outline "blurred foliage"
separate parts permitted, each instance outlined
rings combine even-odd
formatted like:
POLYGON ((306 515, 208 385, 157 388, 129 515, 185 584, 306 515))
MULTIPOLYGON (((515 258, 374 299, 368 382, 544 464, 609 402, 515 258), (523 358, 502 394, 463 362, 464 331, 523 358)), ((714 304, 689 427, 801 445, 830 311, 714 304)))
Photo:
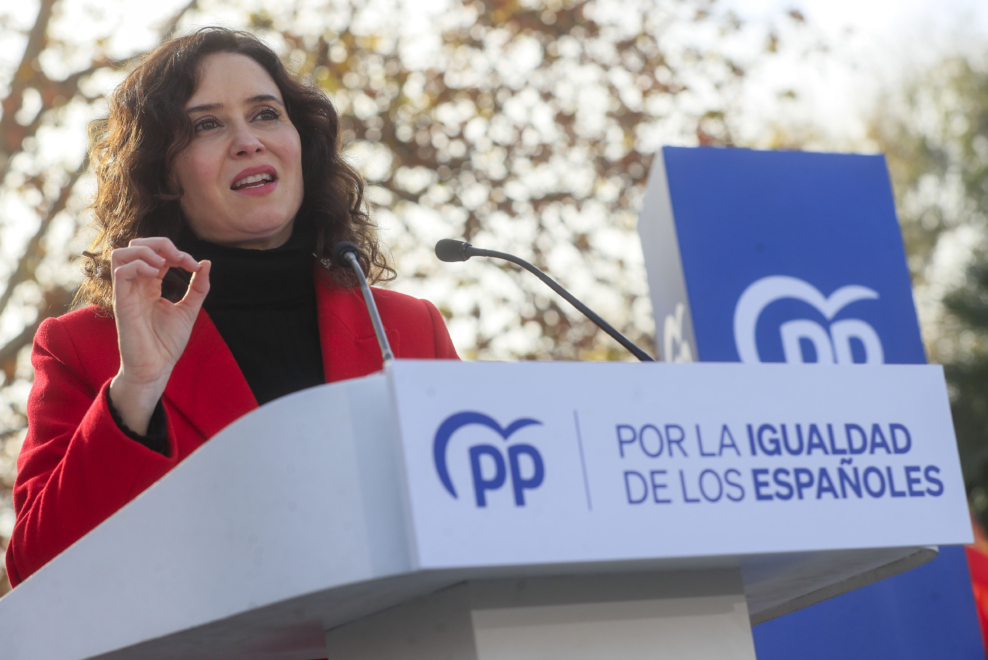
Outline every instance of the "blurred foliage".
POLYGON ((927 333, 937 340, 927 344, 931 361, 944 363, 951 397, 951 406, 964 475, 973 511, 988 524, 988 246, 985 242, 988 217, 988 69, 965 57, 951 57, 918 74, 883 103, 872 123, 872 136, 887 155, 914 281, 919 288, 946 279, 946 290, 934 292, 933 298, 943 303, 927 333), (968 271, 952 278, 944 270, 968 262, 968 271))
POLYGON ((963 332, 971 333, 979 345, 961 358, 945 366, 945 371, 951 390, 951 406, 955 430, 971 507, 984 526, 988 521, 988 349, 988 256, 982 249, 968 270, 965 283, 944 298, 944 305, 963 332))
POLYGON ((640 251, 634 231, 637 210, 653 152, 661 142, 730 143, 725 103, 744 74, 745 63, 701 46, 703 29, 713 30, 716 45, 742 29, 736 17, 714 15, 705 2, 474 2, 460 3, 436 19, 436 41, 424 64, 410 62, 400 40, 359 31, 363 6, 353 6, 350 20, 340 27, 339 17, 317 24, 290 16, 254 15, 255 28, 276 30, 292 52, 291 61, 333 97, 347 124, 350 154, 362 167, 386 237, 397 258, 401 290, 435 300, 449 319, 455 342, 467 358, 570 359, 628 359, 624 351, 535 281, 504 264, 438 265, 431 248, 440 237, 459 237, 478 245, 515 253, 556 275, 635 341, 651 347, 652 326, 640 251))
POLYGON ((944 233, 962 226, 983 230, 988 212, 988 84, 988 74, 967 58, 951 56, 906 82, 904 88, 880 103, 872 123, 871 136, 886 155, 895 190, 912 273, 916 283, 924 282, 936 247, 944 233))
POLYGON ((709 0, 452 0, 429 9, 396 0, 302 0, 274 5, 252 0, 173 0, 139 48, 118 44, 135 29, 124 20, 140 3, 123 0, 39 0, 29 20, 23 10, 0 9, 0 54, 18 52, 16 60, 0 61, 0 272, 7 283, 0 295, 0 541, 5 544, 13 523, 10 489, 25 428, 24 406, 33 375, 28 357, 33 332, 45 317, 64 312, 81 275, 72 261, 87 244, 86 206, 92 187, 84 160, 86 123, 103 112, 102 95, 120 80, 141 52, 173 34, 216 23, 253 30, 283 54, 289 66, 328 92, 345 120, 347 153, 368 179, 367 194, 399 270, 395 288, 435 301, 447 318, 458 350, 465 359, 630 359, 624 350, 528 276, 505 265, 476 259, 466 264, 439 264, 431 248, 440 237, 461 237, 483 247, 513 252, 545 269, 635 341, 651 350, 653 329, 640 247, 633 227, 653 153, 662 144, 730 145, 732 117, 748 70, 766 58, 775 57, 790 30, 804 23, 798 11, 779 16, 780 25, 747 26, 709 0))

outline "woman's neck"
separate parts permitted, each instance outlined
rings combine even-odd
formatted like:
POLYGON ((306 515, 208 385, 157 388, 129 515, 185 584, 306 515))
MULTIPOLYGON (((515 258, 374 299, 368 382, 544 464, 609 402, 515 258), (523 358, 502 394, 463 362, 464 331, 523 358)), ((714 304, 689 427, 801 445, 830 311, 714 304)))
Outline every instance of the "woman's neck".
POLYGON ((279 247, 263 250, 220 245, 196 238, 186 238, 179 247, 189 253, 197 260, 209 259, 212 263, 210 275, 211 287, 204 304, 207 311, 221 307, 278 306, 292 303, 303 297, 311 299, 314 285, 312 271, 315 238, 296 228, 289 240, 279 247))

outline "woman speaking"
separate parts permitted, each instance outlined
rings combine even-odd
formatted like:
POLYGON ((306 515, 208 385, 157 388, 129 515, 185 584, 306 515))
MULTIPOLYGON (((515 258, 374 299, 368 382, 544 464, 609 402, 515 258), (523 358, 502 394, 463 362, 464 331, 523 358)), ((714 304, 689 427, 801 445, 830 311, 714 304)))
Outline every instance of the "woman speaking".
MULTIPOLYGON (((127 503, 235 419, 270 400, 318 384, 366 375, 382 368, 382 360, 364 302, 345 265, 331 262, 332 247, 347 239, 360 248, 362 267, 377 279, 394 274, 379 248, 363 197, 362 179, 340 156, 339 118, 326 96, 291 78, 273 51, 249 34, 211 27, 164 44, 149 55, 110 96, 108 119, 93 124, 90 155, 97 183, 94 211, 97 235, 84 263, 85 277, 77 299, 89 305, 40 325, 31 358, 36 374, 28 405, 28 432, 20 454, 14 492, 16 523, 5 557, 9 579, 15 586, 127 503)), ((457 358, 442 318, 432 303, 377 289, 374 295, 394 353, 403 358, 457 358)))

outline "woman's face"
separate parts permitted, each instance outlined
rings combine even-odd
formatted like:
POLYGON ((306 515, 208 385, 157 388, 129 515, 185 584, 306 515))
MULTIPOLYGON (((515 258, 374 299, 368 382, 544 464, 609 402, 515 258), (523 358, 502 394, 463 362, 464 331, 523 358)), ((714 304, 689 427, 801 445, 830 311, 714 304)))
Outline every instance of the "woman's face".
POLYGON ((185 106, 195 130, 191 144, 174 162, 174 173, 182 189, 181 208, 194 233, 201 239, 233 247, 267 249, 280 246, 290 238, 294 219, 303 199, 300 137, 285 110, 281 93, 272 78, 255 60, 241 54, 217 53, 203 59, 201 82, 185 106))

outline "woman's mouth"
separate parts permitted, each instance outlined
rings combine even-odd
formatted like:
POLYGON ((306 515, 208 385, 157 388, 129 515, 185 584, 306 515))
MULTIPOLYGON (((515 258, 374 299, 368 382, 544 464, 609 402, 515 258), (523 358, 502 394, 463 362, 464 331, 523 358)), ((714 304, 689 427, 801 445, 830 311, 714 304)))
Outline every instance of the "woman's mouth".
POLYGON ((264 196, 274 191, 278 183, 278 178, 274 168, 266 165, 244 169, 230 187, 232 191, 240 195, 259 196, 264 196))
POLYGON ((233 183, 231 189, 235 191, 258 189, 263 187, 267 184, 275 182, 275 175, 268 173, 260 173, 241 178, 233 183))

